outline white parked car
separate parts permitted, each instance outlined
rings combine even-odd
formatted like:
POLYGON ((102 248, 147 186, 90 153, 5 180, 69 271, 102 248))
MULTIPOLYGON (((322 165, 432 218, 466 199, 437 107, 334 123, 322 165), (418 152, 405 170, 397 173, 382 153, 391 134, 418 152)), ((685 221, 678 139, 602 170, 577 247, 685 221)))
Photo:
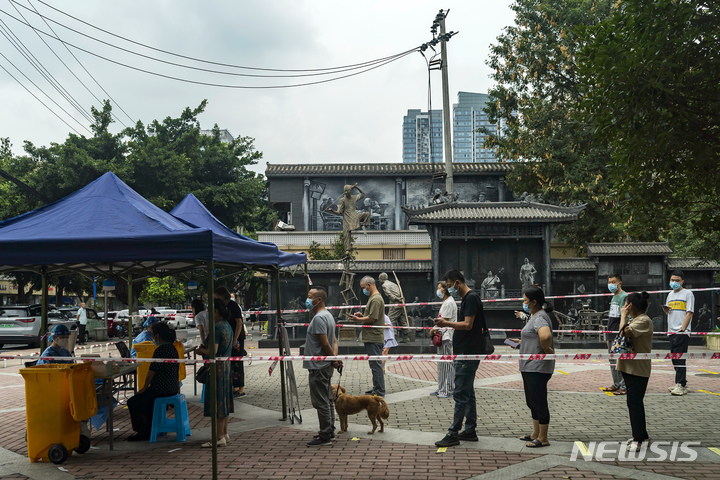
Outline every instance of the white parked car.
POLYGON ((174 330, 179 329, 183 329, 187 328, 187 320, 186 315, 175 310, 168 311, 162 312, 161 313, 163 316, 163 321, 165 321, 170 328, 174 330))

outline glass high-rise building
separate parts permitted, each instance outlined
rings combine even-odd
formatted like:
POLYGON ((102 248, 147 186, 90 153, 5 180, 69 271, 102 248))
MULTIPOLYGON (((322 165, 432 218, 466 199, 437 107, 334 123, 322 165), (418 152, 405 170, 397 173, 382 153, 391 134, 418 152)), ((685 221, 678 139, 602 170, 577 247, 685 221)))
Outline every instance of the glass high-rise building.
POLYGON ((443 141, 442 110, 432 110, 430 115, 418 109, 410 109, 404 117, 403 126, 403 163, 443 163, 443 141))
MULTIPOLYGON (((486 93, 458 92, 458 102, 453 105, 453 162, 480 163, 497 161, 494 151, 483 147, 483 143, 487 135, 478 131, 482 127, 500 132, 503 126, 503 121, 499 125, 490 123, 487 115, 483 110, 489 97, 486 93)), ((428 114, 419 110, 408 110, 408 115, 404 116, 403 131, 403 163, 428 163, 430 158, 428 151, 428 138, 432 143, 432 158, 435 163, 443 162, 443 143, 442 110, 432 110, 432 137, 427 136, 428 114)))

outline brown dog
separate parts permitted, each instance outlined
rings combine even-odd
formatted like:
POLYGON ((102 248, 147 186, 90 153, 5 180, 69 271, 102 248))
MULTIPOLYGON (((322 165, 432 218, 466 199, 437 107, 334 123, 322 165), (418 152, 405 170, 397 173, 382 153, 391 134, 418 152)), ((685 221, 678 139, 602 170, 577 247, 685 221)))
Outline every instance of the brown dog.
POLYGON ((382 397, 369 395, 355 396, 345 395, 346 389, 338 384, 332 386, 335 408, 340 420, 340 429, 338 433, 341 434, 348 431, 348 416, 359 413, 363 410, 367 410, 368 416, 373 426, 372 430, 367 434, 373 434, 377 428, 377 422, 380 422, 380 433, 384 432, 384 426, 383 419, 388 419, 390 413, 388 405, 382 397))

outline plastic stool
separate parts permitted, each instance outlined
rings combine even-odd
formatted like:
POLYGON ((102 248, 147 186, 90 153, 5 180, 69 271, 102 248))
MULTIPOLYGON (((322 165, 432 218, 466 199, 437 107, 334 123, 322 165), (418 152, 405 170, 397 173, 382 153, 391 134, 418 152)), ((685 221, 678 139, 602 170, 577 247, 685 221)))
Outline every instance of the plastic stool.
POLYGON ((176 432, 176 441, 184 442, 187 436, 191 436, 191 431, 189 421, 186 399, 182 393, 171 397, 162 397, 156 398, 154 403, 150 441, 151 443, 155 443, 157 438, 161 433, 168 432, 176 432), (176 418, 172 419, 167 418, 166 411, 168 405, 173 405, 176 418))

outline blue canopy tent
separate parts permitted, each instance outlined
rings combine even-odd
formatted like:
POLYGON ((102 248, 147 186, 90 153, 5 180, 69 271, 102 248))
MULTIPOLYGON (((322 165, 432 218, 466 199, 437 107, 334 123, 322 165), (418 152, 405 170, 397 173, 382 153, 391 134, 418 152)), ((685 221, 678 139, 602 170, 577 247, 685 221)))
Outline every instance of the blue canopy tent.
MULTIPOLYGON (((236 234, 219 233, 219 229, 199 226, 180 220, 149 202, 110 172, 83 188, 58 201, 0 223, 0 271, 35 271, 41 273, 43 283, 42 322, 44 334, 47 329, 47 279, 49 274, 74 272, 86 274, 127 278, 129 285, 133 280, 133 275, 150 276, 162 276, 198 268, 206 268, 208 291, 214 291, 213 272, 216 266, 241 266, 278 272, 281 265, 281 256, 276 245, 252 241, 236 234)), ((211 398, 213 447, 216 442, 215 362, 211 364, 210 399, 211 398)), ((216 478, 217 466, 216 448, 213 449, 213 478, 216 478)), ((285 260, 303 264, 305 255, 295 255, 296 260, 285 260)), ((208 308, 209 322, 213 322, 213 310, 208 308)), ((214 344, 214 329, 210 329, 210 342, 214 344)), ((215 354, 211 348, 211 360, 215 354)))
POLYGON ((276 251, 278 255, 278 267, 286 267, 302 264, 307 262, 307 257, 305 253, 290 253, 281 251, 273 243, 260 242, 237 233, 227 227, 208 211, 206 207, 190 192, 170 213, 174 216, 188 223, 201 228, 208 228, 217 234, 244 241, 256 245, 265 245, 272 246, 276 251))
MULTIPOLYGON (((153 269, 155 274, 165 274, 185 268, 198 261, 208 261, 247 266, 279 266, 279 249, 274 244, 260 243, 238 235, 227 229, 227 234, 218 233, 220 229, 192 225, 175 217, 149 202, 110 172, 83 188, 58 201, 0 223, 0 268, 17 270, 24 265, 62 265, 71 269, 97 272, 98 267, 88 265, 96 263, 117 265, 116 271, 144 269, 153 269)), ((296 263, 303 263, 304 258, 298 258, 296 263)))

